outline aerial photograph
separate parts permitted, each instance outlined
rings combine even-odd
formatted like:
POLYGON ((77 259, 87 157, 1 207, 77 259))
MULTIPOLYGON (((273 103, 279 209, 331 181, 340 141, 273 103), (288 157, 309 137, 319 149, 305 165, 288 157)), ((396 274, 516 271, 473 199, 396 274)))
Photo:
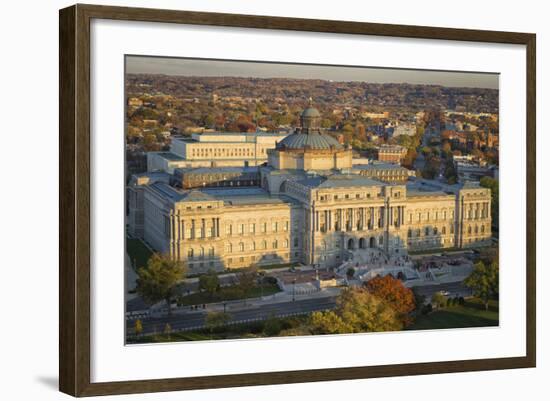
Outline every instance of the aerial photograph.
POLYGON ((279 337, 471 328, 499 326, 499 74, 482 72, 415 70, 360 66, 301 64, 129 55, 125 57, 125 295, 125 344, 252 339, 279 337))

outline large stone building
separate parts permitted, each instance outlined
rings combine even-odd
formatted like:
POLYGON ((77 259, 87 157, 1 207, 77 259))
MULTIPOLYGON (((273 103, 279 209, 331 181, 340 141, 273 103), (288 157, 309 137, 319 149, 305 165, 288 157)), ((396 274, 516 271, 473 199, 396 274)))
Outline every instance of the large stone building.
POLYGON ((256 132, 252 133, 214 133, 193 134, 189 137, 176 137, 172 139, 171 147, 169 152, 148 152, 147 157, 148 171, 164 171, 172 173, 177 168, 218 167, 258 166, 267 162, 267 151, 275 147, 276 143, 285 138, 289 133, 256 132))
POLYGON ((296 262, 329 267, 339 265, 358 249, 375 248, 388 254, 403 253, 413 250, 479 246, 489 244, 491 235, 490 191, 475 184, 459 184, 450 186, 423 180, 393 183, 363 176, 360 168, 353 168, 351 149, 341 144, 319 128, 320 116, 317 110, 311 107, 303 111, 300 128, 276 144, 274 149, 267 150, 268 164, 257 168, 177 170, 175 174, 156 172, 132 177, 128 190, 128 225, 130 234, 142 238, 154 249, 186 262, 192 271, 243 267, 253 265, 273 265, 296 262))

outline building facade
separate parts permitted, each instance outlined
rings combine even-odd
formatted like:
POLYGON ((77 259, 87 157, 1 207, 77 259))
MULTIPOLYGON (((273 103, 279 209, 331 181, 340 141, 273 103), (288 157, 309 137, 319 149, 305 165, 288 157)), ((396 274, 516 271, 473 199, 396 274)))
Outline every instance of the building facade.
POLYGON ((224 167, 258 166, 267 162, 267 150, 274 148, 277 142, 282 141, 289 133, 272 133, 266 132, 244 133, 217 133, 210 133, 194 134, 190 137, 176 137, 172 139, 171 147, 169 152, 148 152, 147 157, 148 171, 165 171, 171 173, 177 168, 224 167))
POLYGON ((377 151, 377 157, 379 161, 387 162, 391 163, 400 164, 407 152, 407 150, 405 147, 398 145, 381 145, 377 151))
POLYGON ((375 249, 386 254, 405 253, 409 250, 470 247, 490 244, 491 235, 490 190, 469 183, 450 186, 423 180, 404 182, 386 182, 376 177, 367 177, 358 169, 353 167, 351 150, 319 129, 320 114, 311 107, 303 111, 301 127, 267 151, 268 163, 251 172, 240 186, 234 177, 242 177, 243 171, 234 171, 235 175, 222 181, 224 171, 202 170, 196 174, 211 174, 212 180, 200 179, 189 185, 181 185, 184 175, 160 174, 133 178, 128 188, 128 224, 130 233, 143 239, 154 249, 187 263, 191 271, 219 270, 259 265, 276 265, 299 262, 327 267, 336 267, 360 249, 375 249), (230 186, 219 182, 234 182, 230 186))

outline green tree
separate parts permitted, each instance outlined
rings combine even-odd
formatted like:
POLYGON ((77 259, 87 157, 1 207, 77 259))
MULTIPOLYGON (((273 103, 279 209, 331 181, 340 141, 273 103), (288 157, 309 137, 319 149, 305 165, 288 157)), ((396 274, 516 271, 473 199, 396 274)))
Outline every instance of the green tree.
POLYGON ((219 287, 219 280, 218 276, 215 271, 211 270, 207 270, 209 271, 205 274, 204 274, 199 277, 199 288, 207 292, 212 297, 217 291, 219 287))
POLYGON ((494 262, 488 265, 480 261, 475 264, 472 273, 468 276, 464 282, 465 285, 472 289, 475 296, 481 299, 484 303, 486 311, 488 308, 490 299, 498 297, 499 273, 498 263, 494 262))
POLYGON ((231 316, 227 313, 223 312, 216 312, 208 312, 205 319, 205 323, 206 327, 210 330, 211 336, 215 330, 225 325, 231 320, 231 316))
POLYGON ((316 312, 311 315, 310 321, 311 329, 314 333, 321 334, 331 334, 348 333, 369 332, 390 331, 401 330, 403 325, 398 313, 384 301, 372 294, 367 290, 363 288, 351 288, 343 291, 337 298, 337 306, 333 311, 321 312, 316 312))
POLYGON ((339 315, 333 311, 327 311, 325 312, 312 312, 310 319, 310 323, 312 332, 316 334, 339 334, 350 333, 354 332, 352 326, 345 323, 339 315))
POLYGON ((277 318, 273 316, 271 317, 265 321, 263 329, 264 333, 268 336, 275 336, 279 335, 282 329, 282 325, 280 319, 277 318))
POLYGON ((250 268, 244 269, 237 274, 238 285, 237 286, 241 293, 244 298, 256 284, 258 272, 256 267, 248 267, 250 268))
POLYGON ((496 227, 498 227, 499 217, 499 184, 498 180, 488 177, 482 177, 480 180, 480 184, 482 187, 489 188, 491 192, 491 212, 492 224, 496 227))
POLYGON ((143 327, 142 322, 140 319, 136 319, 134 323, 134 332, 136 336, 139 336, 143 331, 143 327))
POLYGON ((445 296, 440 292, 436 292, 436 293, 432 295, 431 301, 433 305, 435 305, 439 308, 443 308, 446 306, 447 302, 447 297, 445 296))
POLYGON ((171 303, 175 293, 175 286, 184 278, 186 271, 185 266, 180 262, 173 260, 167 256, 154 253, 149 259, 146 267, 138 268, 138 274, 136 291, 148 304, 152 305, 163 300, 168 304, 168 313, 171 314, 171 303))

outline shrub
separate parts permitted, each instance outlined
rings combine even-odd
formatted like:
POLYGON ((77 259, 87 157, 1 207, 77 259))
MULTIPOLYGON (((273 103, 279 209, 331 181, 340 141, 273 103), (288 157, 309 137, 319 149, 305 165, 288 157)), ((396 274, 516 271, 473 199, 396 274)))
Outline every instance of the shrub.
POLYGON ((432 312, 433 310, 432 304, 430 302, 422 307, 422 314, 425 315, 426 315, 432 312))
POLYGON ((462 296, 458 298, 458 304, 462 306, 464 306, 465 302, 464 297, 463 298, 462 296))
POLYGON ((270 318, 265 321, 263 330, 266 335, 269 336, 278 336, 282 329, 282 325, 279 319, 275 318, 270 318))
POLYGON ((442 293, 438 292, 436 292, 432 297, 432 303, 436 305, 436 306, 440 308, 444 308, 447 304, 447 297, 445 297, 442 293))
POLYGON ((451 307, 453 304, 453 300, 452 298, 448 298, 446 303, 447 305, 447 307, 451 307))
POLYGON ((278 284, 277 283, 277 279, 275 277, 271 276, 266 276, 262 279, 265 284, 274 285, 278 284))

